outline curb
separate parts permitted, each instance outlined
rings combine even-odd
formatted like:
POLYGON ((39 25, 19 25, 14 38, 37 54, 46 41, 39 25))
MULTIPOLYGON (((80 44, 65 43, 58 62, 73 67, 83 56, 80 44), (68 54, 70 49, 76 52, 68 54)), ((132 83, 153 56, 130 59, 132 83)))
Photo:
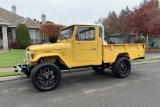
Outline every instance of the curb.
POLYGON ((4 77, 0 77, 0 82, 7 81, 15 80, 19 79, 23 79, 27 77, 25 76, 17 75, 19 76, 12 76, 4 77))
POLYGON ((132 65, 143 64, 152 63, 156 62, 160 62, 160 60, 153 60, 155 61, 150 61, 138 62, 133 62, 132 65))
MULTIPOLYGON (((10 76, 4 77, 0 77, 0 82, 8 81, 21 79, 25 79, 28 78, 24 75, 20 75, 16 76, 10 76)), ((88 70, 92 69, 89 67, 87 68, 82 68, 69 70, 63 70, 61 73, 63 74, 75 72, 83 72, 81 70, 85 71, 88 70)), ((14 71, 13 70, 13 72, 14 72, 14 71)))
MULTIPOLYGON (((28 77, 19 75, 17 76, 12 76, 4 77, 0 77, 0 82, 9 81, 13 80, 24 79, 28 77)), ((91 70, 91 67, 87 67, 89 68, 82 68, 67 70, 63 70, 62 73, 63 74, 75 72, 83 72, 80 70, 86 71, 87 70, 91 70)), ((135 62, 131 63, 131 65, 144 64, 158 62, 160 62, 160 60, 157 60, 153 61, 149 61, 139 62, 135 62)))

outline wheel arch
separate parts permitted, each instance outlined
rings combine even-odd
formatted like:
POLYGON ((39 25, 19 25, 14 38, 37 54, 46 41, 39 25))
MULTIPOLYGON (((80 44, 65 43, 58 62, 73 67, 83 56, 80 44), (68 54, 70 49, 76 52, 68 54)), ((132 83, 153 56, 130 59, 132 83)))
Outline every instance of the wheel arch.
POLYGON ((130 59, 130 57, 128 53, 126 52, 124 53, 119 53, 116 58, 115 60, 119 57, 124 57, 130 59))
POLYGON ((35 59, 37 60, 33 60, 31 61, 34 65, 41 62, 50 62, 54 63, 58 60, 61 64, 65 65, 67 68, 71 68, 71 67, 68 62, 59 55, 57 54, 53 55, 42 55, 37 58, 35 59))

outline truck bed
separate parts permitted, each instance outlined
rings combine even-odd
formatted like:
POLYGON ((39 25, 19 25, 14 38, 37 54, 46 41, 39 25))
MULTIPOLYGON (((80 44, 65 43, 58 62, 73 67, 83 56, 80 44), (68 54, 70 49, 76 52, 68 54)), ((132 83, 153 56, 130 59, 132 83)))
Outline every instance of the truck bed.
POLYGON ((102 55, 104 56, 102 56, 104 63, 108 63, 113 62, 115 61, 117 56, 120 55, 118 56, 123 56, 127 57, 132 60, 135 59, 136 59, 144 57, 145 53, 145 44, 106 44, 108 45, 103 45, 102 48, 102 55))

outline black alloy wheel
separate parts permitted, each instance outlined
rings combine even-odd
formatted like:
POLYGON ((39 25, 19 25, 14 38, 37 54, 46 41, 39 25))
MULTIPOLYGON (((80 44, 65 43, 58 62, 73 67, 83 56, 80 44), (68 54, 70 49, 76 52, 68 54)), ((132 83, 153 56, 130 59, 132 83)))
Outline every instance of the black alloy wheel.
POLYGON ((130 74, 131 68, 131 64, 128 58, 122 57, 118 57, 115 62, 112 66, 112 71, 113 75, 120 78, 124 78, 128 76, 130 74))
POLYGON ((44 62, 45 63, 41 63, 35 66, 32 71, 31 73, 31 77, 33 86, 35 86, 38 90, 43 91, 49 91, 54 89, 59 85, 61 78, 61 74, 60 70, 57 65, 56 65, 52 63, 44 62))

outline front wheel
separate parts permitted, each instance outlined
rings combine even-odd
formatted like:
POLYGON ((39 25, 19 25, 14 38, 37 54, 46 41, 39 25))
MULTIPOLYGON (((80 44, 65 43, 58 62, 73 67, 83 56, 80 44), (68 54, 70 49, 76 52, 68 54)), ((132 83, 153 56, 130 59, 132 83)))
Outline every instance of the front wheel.
POLYGON ((33 86, 36 86, 34 87, 41 91, 49 91, 54 89, 59 85, 61 78, 61 74, 60 70, 57 65, 56 65, 52 63, 44 62, 45 63, 41 63, 37 65, 32 69, 31 73, 31 77, 33 86))
POLYGON ((112 71, 113 75, 120 78, 124 78, 128 76, 130 74, 131 68, 131 64, 128 58, 122 57, 118 57, 115 62, 116 63, 113 63, 112 67, 112 71))

